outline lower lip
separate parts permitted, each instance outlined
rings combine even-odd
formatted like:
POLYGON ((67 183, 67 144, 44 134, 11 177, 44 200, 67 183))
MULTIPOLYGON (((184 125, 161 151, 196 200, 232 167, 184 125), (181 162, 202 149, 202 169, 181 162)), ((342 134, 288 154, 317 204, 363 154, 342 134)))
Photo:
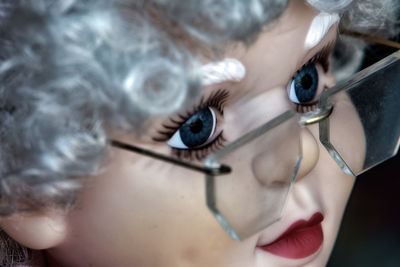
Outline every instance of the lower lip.
POLYGON ((298 259, 305 258, 315 253, 321 247, 323 240, 323 233, 321 223, 323 219, 323 215, 320 213, 315 213, 310 219, 309 221, 301 220, 296 222, 276 240, 273 242, 259 248, 272 254, 283 257, 291 259, 298 259))

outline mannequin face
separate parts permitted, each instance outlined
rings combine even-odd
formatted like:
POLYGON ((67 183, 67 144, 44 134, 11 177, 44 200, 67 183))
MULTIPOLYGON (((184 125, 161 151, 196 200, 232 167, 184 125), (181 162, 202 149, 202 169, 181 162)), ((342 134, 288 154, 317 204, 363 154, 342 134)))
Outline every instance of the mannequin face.
MULTIPOLYGON (((76 206, 66 214, 67 231, 64 240, 48 251, 52 258, 66 266, 165 266, 310 266, 324 266, 331 252, 345 206, 355 178, 344 174, 317 140, 319 127, 313 125, 302 130, 303 152, 304 158, 295 182, 288 196, 281 219, 242 242, 233 241, 220 226, 206 207, 204 175, 130 152, 112 148, 112 160, 102 174, 89 180, 77 200, 76 206), (260 247, 275 241, 297 220, 309 221, 313 217, 324 217, 321 223, 323 235, 322 243, 311 245, 305 241, 303 249, 294 248, 294 254, 267 252, 260 247)), ((272 93, 285 94, 286 101, 278 102, 269 107, 268 116, 274 117, 283 110, 296 107, 288 97, 287 86, 299 70, 325 47, 336 39, 337 24, 333 25, 319 43, 310 48, 305 46, 306 37, 314 18, 320 13, 300 1, 292 1, 289 7, 281 17, 262 32, 257 40, 248 47, 233 45, 228 47, 224 57, 237 59, 246 67, 246 76, 239 82, 226 81, 205 86, 203 94, 205 99, 222 89, 227 93, 223 107, 223 115, 216 109, 217 122, 216 132, 223 130, 224 144, 228 143, 243 134, 244 129, 252 129, 266 122, 264 104, 272 93)), ((163 153, 171 153, 171 148, 166 142, 154 141, 164 122, 169 122, 167 117, 154 122, 148 133, 140 138, 130 136, 118 137, 122 141, 163 153)), ((319 92, 335 84, 331 73, 324 70, 322 64, 315 63, 319 78, 319 92)), ((363 133, 355 113, 349 108, 348 120, 352 131, 363 133)), ((362 164, 363 140, 354 140, 357 155, 354 160, 362 164)), ((204 59, 204 65, 211 60, 204 59)), ((178 153, 182 158, 186 153, 178 153)))

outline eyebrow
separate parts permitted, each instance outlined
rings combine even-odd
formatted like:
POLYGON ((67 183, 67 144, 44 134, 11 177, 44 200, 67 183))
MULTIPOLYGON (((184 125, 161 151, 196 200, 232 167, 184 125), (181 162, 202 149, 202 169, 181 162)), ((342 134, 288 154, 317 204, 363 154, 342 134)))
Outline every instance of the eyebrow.
POLYGON ((318 45, 321 41, 326 35, 329 31, 332 26, 340 20, 339 14, 335 13, 331 14, 324 12, 322 12, 315 16, 309 28, 305 41, 305 47, 306 49, 310 49, 318 45))
POLYGON ((233 58, 225 58, 224 60, 212 62, 204 65, 200 66, 201 75, 201 79, 203 86, 206 86, 227 81, 240 82, 244 78, 246 73, 246 69, 242 63, 238 60, 233 58))

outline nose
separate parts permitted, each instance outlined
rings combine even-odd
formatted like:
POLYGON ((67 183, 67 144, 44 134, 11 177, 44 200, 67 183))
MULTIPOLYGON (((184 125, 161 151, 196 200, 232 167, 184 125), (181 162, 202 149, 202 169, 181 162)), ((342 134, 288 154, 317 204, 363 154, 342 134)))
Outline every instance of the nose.
POLYGON ((308 173, 310 173, 317 163, 319 158, 319 146, 317 141, 315 137, 309 128, 304 128, 301 132, 302 155, 302 159, 296 178, 296 182, 300 180, 305 177, 308 173))
POLYGON ((297 122, 293 120, 286 125, 276 128, 261 139, 260 141, 253 145, 253 151, 251 157, 251 176, 255 178, 259 184, 266 188, 288 188, 293 180, 294 175, 296 172, 301 148, 298 141, 301 141, 303 148, 308 155, 304 158, 300 166, 299 170, 302 176, 315 166, 318 156, 318 146, 312 134, 306 129, 299 129, 297 122))
MULTIPOLYGON (((259 183, 266 187, 277 186, 287 186, 293 176, 296 163, 297 155, 296 149, 297 145, 296 138, 292 138, 291 140, 281 140, 285 143, 278 145, 279 149, 275 148, 270 144, 265 146, 268 148, 262 152, 255 154, 251 163, 252 171, 253 176, 257 179, 259 183)), ((300 131, 300 135, 302 154, 302 158, 296 177, 295 181, 299 181, 309 173, 317 164, 319 157, 319 146, 314 134, 313 134, 309 128, 304 128, 300 131)))

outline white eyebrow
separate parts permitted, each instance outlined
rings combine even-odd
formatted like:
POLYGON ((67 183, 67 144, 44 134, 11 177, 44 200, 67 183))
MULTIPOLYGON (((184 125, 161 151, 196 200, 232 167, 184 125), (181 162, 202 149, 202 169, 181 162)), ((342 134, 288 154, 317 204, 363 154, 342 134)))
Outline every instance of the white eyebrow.
POLYGON ((339 14, 335 13, 330 14, 325 12, 322 12, 316 16, 313 20, 309 28, 309 30, 306 36, 305 43, 305 47, 306 49, 310 49, 317 45, 324 37, 327 33, 333 24, 334 24, 340 20, 339 14))
POLYGON ((200 69, 202 77, 201 78, 203 86, 207 86, 212 84, 224 82, 226 81, 239 82, 245 77, 246 71, 245 67, 241 62, 236 59, 232 58, 225 58, 224 60, 213 62, 203 65, 200 69))

